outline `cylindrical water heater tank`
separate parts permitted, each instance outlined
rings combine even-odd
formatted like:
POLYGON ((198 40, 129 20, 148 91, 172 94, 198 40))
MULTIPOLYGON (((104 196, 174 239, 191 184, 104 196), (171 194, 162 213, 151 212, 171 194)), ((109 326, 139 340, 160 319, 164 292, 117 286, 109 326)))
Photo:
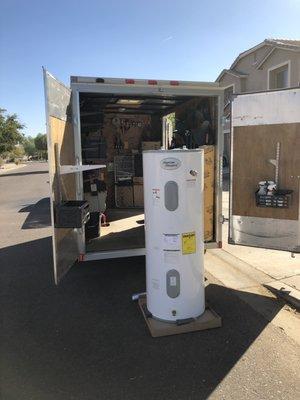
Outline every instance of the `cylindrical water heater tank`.
POLYGON ((176 149, 176 150, 153 150, 143 152, 144 190, 145 222, 146 254, 146 276, 147 308, 155 318, 166 321, 173 321, 190 318, 196 318, 205 311, 204 279, 203 209, 204 155, 203 150, 176 149))

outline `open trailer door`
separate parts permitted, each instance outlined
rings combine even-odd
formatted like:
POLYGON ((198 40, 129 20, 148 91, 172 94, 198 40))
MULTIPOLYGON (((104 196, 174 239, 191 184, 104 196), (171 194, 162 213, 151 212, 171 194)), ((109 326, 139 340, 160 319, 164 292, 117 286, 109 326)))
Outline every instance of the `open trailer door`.
POLYGON ((229 235, 229 243, 295 252, 300 252, 300 214, 299 210, 300 164, 300 88, 260 93, 237 95, 232 102, 231 151, 231 173, 229 235))
POLYGON ((67 87, 58 81, 48 72, 44 68, 43 72, 44 76, 45 104, 46 108, 49 172, 51 212, 53 249, 54 275, 56 285, 63 276, 74 263, 78 257, 78 245, 80 236, 82 233, 80 229, 66 228, 56 228, 55 213, 57 205, 64 201, 77 199, 79 181, 80 177, 78 173, 66 173, 66 166, 73 166, 78 165, 81 159, 79 150, 76 151, 72 122, 71 97, 71 90, 67 87))

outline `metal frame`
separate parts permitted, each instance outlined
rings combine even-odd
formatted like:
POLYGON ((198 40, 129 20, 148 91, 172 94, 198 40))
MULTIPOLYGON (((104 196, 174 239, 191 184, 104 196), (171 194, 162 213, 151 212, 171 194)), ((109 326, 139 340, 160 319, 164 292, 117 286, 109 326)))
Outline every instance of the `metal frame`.
MULTIPOLYGON (((55 78, 42 66, 43 72, 44 94, 45 112, 46 122, 47 144, 47 149, 51 148, 50 129, 49 123, 49 119, 48 96, 47 74, 51 76, 54 80, 55 78)), ((58 275, 57 274, 56 267, 56 250, 54 240, 55 235, 54 220, 54 208, 53 201, 50 200, 50 209, 51 221, 52 241, 51 239, 52 245, 52 249, 54 269, 54 276, 58 275)), ((51 198, 52 187, 53 183, 52 176, 53 175, 49 174, 49 194, 51 198)), ((48 163, 50 166, 53 162, 51 152, 49 152, 48 156, 49 158, 48 163)))
MULTIPOLYGON (((270 90, 270 73, 275 70, 285 66, 287 65, 288 69, 288 84, 286 88, 288 88, 290 87, 291 77, 291 61, 290 59, 286 61, 274 66, 267 69, 267 89, 270 90)), ((275 89, 279 90, 282 88, 272 88, 275 89)), ((283 87, 282 89, 284 89, 283 87)))
MULTIPOLYGON (((215 159, 216 163, 215 190, 215 242, 210 242, 205 244, 205 248, 216 248, 221 247, 222 241, 222 172, 223 150, 223 114, 224 90, 215 83, 183 82, 179 81, 179 86, 171 86, 169 81, 158 81, 158 86, 147 85, 146 81, 136 80, 137 84, 127 84, 123 83, 118 79, 111 79, 111 83, 99 83, 95 82, 95 78, 83 77, 71 77, 71 87, 73 99, 73 117, 75 141, 76 148, 82 154, 81 149, 79 95, 81 93, 108 93, 124 95, 154 95, 159 96, 164 94, 182 96, 203 96, 216 98, 217 104, 217 135, 215 159), (82 83, 77 83, 79 79, 82 83)), ((116 250, 96 252, 86 252, 84 228, 79 236, 79 241, 78 245, 80 254, 84 254, 84 261, 145 255, 145 249, 136 249, 116 250)), ((82 174, 77 173, 79 186, 76 191, 78 200, 83 198, 82 181, 82 174)), ((79 165, 82 165, 82 157, 79 161, 79 165)))
POLYGON ((83 255, 83 261, 103 260, 104 259, 122 258, 138 256, 145 256, 146 254, 146 249, 144 248, 132 248, 134 249, 114 250, 109 251, 89 252, 83 255))
MULTIPOLYGON (((80 155, 76 161, 78 166, 82 166, 82 157, 81 136, 80 115, 79 96, 79 92, 73 90, 71 85, 72 99, 72 117, 74 137, 74 144, 76 153, 80 155)), ((82 173, 76 173, 76 200, 83 200, 83 177, 82 173)), ((78 248, 79 254, 85 253, 85 227, 77 230, 78 236, 78 248)))

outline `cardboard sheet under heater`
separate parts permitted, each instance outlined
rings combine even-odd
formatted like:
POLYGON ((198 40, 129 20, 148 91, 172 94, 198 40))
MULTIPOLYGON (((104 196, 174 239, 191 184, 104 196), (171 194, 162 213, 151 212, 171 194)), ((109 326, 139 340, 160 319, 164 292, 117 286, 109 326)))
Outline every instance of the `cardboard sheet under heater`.
POLYGON ((139 307, 142 313, 149 330, 152 337, 161 337, 204 330, 222 327, 222 322, 221 318, 211 307, 207 306, 204 313, 198 318, 191 322, 185 324, 179 325, 175 323, 169 323, 160 321, 153 318, 147 315, 146 302, 146 296, 141 296, 138 301, 139 307))

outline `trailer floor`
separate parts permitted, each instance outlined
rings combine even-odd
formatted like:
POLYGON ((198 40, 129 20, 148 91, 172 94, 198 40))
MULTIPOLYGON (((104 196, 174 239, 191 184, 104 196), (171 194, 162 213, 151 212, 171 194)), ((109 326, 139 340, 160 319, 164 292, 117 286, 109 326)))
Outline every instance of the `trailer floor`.
POLYGON ((107 221, 111 224, 107 227, 101 227, 101 237, 91 240, 87 245, 87 252, 95 252, 109 250, 119 250, 137 248, 144 248, 145 246, 144 223, 143 225, 144 215, 142 209, 108 209, 106 213, 107 217, 107 221))

